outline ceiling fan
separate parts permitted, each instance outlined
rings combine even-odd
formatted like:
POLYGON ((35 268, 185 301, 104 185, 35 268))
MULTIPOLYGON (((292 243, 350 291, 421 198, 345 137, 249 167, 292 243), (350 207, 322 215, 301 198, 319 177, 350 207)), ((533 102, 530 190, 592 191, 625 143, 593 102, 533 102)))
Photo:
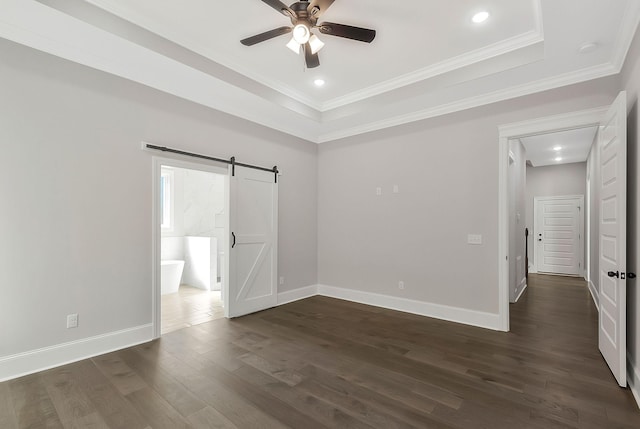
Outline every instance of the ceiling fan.
POLYGON ((336 0, 302 0, 287 6, 279 0, 261 0, 290 19, 293 27, 284 26, 241 40, 242 45, 249 46, 292 32, 292 38, 286 46, 296 53, 304 52, 306 65, 309 69, 320 65, 317 53, 325 45, 317 36, 312 33, 312 29, 317 29, 320 33, 370 43, 376 36, 375 30, 328 22, 317 23, 319 18, 336 0))

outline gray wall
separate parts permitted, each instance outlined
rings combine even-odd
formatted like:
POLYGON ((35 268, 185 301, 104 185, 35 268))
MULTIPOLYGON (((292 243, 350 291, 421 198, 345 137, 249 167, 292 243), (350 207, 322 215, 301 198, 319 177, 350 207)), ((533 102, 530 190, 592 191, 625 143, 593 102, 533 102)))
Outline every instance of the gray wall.
MULTIPOLYGON (((628 209, 627 218, 628 222, 627 243, 627 270, 640 275, 640 189, 638 185, 640 181, 640 152, 638 148, 640 141, 638 129, 640 122, 640 110, 638 106, 638 100, 640 93, 640 31, 638 31, 632 45, 622 72, 622 88, 628 92, 628 174, 627 180, 628 188, 628 209)), ((627 304, 628 320, 627 328, 628 350, 635 373, 635 388, 640 390, 640 337, 640 280, 627 281, 628 288, 627 304)))
POLYGON ((284 173, 279 182, 279 274, 287 280, 280 290, 289 290, 317 283, 317 145, 300 140, 109 75, 13 44, 2 39, 0 43, 0 191, 2 198, 0 213, 0 357, 151 323, 152 203, 152 155, 141 150, 141 140, 227 158, 235 155, 239 161, 269 166, 278 165, 284 173), (79 312, 80 327, 69 330, 65 328, 66 314, 79 312))
POLYGON ((515 302, 525 286, 525 245, 526 191, 526 151, 520 140, 509 140, 509 148, 510 154, 508 186, 509 196, 509 289, 510 302, 515 302))
POLYGON ((550 91, 321 145, 319 149, 319 252, 318 275, 321 284, 401 297, 496 314, 498 308, 498 125, 611 104, 619 89, 619 78, 612 77, 550 91), (483 244, 478 246, 467 245, 467 233, 483 234, 483 244), (398 280, 405 281, 405 290, 398 289, 398 280), (382 187, 383 195, 377 196, 375 187, 382 187), (390 192, 397 183, 400 193, 390 192))
POLYGON ((533 234, 535 232, 534 217, 534 198, 552 196, 581 195, 586 196, 586 162, 576 163, 536 167, 527 166, 526 171, 526 226, 532 235, 529 241, 529 261, 530 265, 535 263, 534 241, 535 237, 533 234))

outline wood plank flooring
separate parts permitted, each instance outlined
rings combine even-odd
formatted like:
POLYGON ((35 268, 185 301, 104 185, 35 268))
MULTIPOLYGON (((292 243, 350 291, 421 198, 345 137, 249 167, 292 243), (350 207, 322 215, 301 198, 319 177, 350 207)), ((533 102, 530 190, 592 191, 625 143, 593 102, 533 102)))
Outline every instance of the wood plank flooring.
POLYGON ((220 291, 209 291, 182 284, 176 293, 162 295, 161 300, 161 331, 162 335, 177 330, 218 319, 224 317, 223 305, 220 291))
POLYGON ((219 319, 169 333, 157 341, 97 357, 0 384, 0 428, 8 428, 243 428, 546 428, 640 428, 640 413, 628 389, 619 389, 597 349, 597 314, 584 281, 572 278, 531 275, 528 289, 518 303, 511 306, 512 333, 501 333, 323 297, 310 298, 234 320, 219 319))

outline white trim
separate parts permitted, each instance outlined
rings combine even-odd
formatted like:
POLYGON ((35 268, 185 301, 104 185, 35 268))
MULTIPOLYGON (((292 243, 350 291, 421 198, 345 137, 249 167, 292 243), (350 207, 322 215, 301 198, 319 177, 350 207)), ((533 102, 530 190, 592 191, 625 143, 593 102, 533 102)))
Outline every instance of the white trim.
POLYGON ((51 346, 0 358, 0 382, 74 362, 151 341, 153 336, 153 324, 146 324, 135 327, 51 346))
MULTIPOLYGON (((581 70, 560 75, 521 85, 471 97, 457 101, 432 107, 425 109, 374 122, 319 135, 316 139, 310 139, 318 143, 323 143, 365 133, 436 117, 515 98, 583 82, 619 73, 609 64, 595 66, 581 70)), ((526 137, 528 133, 524 133, 519 137, 526 137)))
POLYGON ((514 303, 517 303, 518 301, 525 291, 527 289, 528 285, 526 282, 526 278, 524 278, 521 283, 521 286, 523 282, 524 284, 524 285, 521 290, 517 297, 515 299, 514 303))
POLYGON ((627 3, 627 9, 623 17, 616 40, 613 47, 612 63, 619 73, 622 69, 627 55, 632 43, 638 27, 640 23, 640 2, 633 1, 627 3))
POLYGON ((282 305, 315 296, 318 294, 318 285, 312 285, 308 286, 278 293, 277 302, 277 306, 282 305))
POLYGON ((633 360, 631 355, 627 352, 627 369, 628 375, 627 379, 629 387, 634 397, 639 408, 640 408, 640 368, 636 368, 633 364, 633 360))
MULTIPOLYGON (((153 154, 157 152, 146 147, 147 142, 142 141, 141 146, 142 150, 151 154, 152 170, 152 214, 151 218, 152 240, 152 292, 151 296, 152 304, 152 322, 153 338, 160 338, 161 334, 161 289, 160 280, 161 238, 162 234, 160 226, 160 210, 159 185, 162 165, 166 166, 208 172, 227 176, 229 171, 225 168, 220 166, 219 162, 204 160, 199 160, 196 162, 186 161, 184 155, 170 154, 164 151, 160 157, 153 154), (165 157, 168 155, 173 157, 165 157)), ((225 276, 222 283, 222 294, 224 297, 228 293, 225 289, 227 285, 225 276)), ((226 235, 229 229, 227 224, 225 231, 225 237, 224 241, 221 245, 226 247, 227 240, 226 235)))
POLYGON ((563 131, 598 125, 608 110, 609 106, 601 106, 595 108, 543 117, 502 125, 498 127, 500 134, 506 134, 509 139, 522 138, 548 132, 563 131))
POLYGON ((484 312, 462 308, 414 300, 392 296, 357 290, 336 287, 320 284, 318 287, 318 294, 320 295, 398 311, 470 325, 495 330, 501 330, 500 322, 498 314, 484 312))
POLYGON ((508 140, 536 134, 579 128, 587 126, 598 125, 608 109, 608 106, 529 120, 516 123, 506 124, 498 127, 499 132, 498 169, 499 173, 498 190, 498 249, 499 313, 501 329, 505 331, 509 331, 509 287, 508 283, 509 275, 508 252, 509 248, 508 197, 508 140))
POLYGON ((508 179, 509 159, 508 161, 509 144, 508 137, 504 137, 500 133, 498 153, 499 159, 498 163, 499 183, 498 216, 498 224, 499 228, 498 235, 498 271, 499 290, 498 297, 500 321, 501 330, 507 332, 510 330, 509 309, 510 300, 509 281, 509 250, 510 246, 509 239, 509 218, 508 179))
POLYGON ((597 289, 594 284, 590 279, 587 284, 588 284, 588 288, 592 298, 595 306, 598 311, 599 311, 599 297, 597 289))
POLYGON ((324 102, 320 107, 320 112, 326 112, 338 108, 413 84, 468 67, 484 61, 544 42, 544 37, 539 31, 535 30, 499 42, 425 67, 368 87, 324 102))
MULTIPOLYGON (((515 86, 438 106, 385 119, 330 131, 331 122, 324 122, 308 112, 299 114, 294 121, 282 119, 291 116, 292 110, 284 103, 274 103, 255 94, 232 85, 221 79, 195 69, 154 51, 139 46, 113 34, 95 27, 40 3, 10 0, 0 20, 0 36, 32 48, 127 79, 194 102, 309 141, 320 143, 468 109, 619 73, 621 68, 616 64, 609 62, 515 86), (104 47, 98 53, 94 45, 104 47), (118 51, 117 57, 111 54, 118 51)), ((633 34, 618 35, 625 40, 613 44, 620 47, 620 53, 615 54, 617 58, 625 54, 633 34)), ((621 27, 621 32, 637 25, 637 14, 631 12, 621 27)))
POLYGON ((154 34, 159 35, 230 69, 240 74, 248 77, 270 88, 319 112, 324 112, 334 109, 443 74, 447 73, 530 46, 544 42, 541 0, 532 0, 533 18, 533 29, 527 32, 493 44, 402 75, 332 99, 325 102, 319 102, 281 81, 267 78, 253 70, 239 63, 232 57, 213 50, 208 46, 199 43, 193 38, 174 32, 168 26, 160 27, 145 16, 135 12, 132 8, 115 3, 111 0, 86 0, 90 3, 98 7, 137 25, 154 34))

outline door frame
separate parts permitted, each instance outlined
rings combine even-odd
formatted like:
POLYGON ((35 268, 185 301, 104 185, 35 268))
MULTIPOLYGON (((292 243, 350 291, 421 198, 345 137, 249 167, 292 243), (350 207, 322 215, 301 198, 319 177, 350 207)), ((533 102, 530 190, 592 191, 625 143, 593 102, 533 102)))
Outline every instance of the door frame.
POLYGON ((508 258, 509 252, 509 197, 508 188, 509 140, 558 131, 564 131, 599 125, 608 110, 609 106, 595 108, 539 118, 515 123, 505 124, 498 127, 499 134, 498 167, 498 297, 499 330, 504 331, 509 331, 509 264, 508 258))
MULTIPOLYGON (((546 196, 534 197, 534 205, 533 214, 534 218, 533 227, 534 231, 537 231, 538 210, 541 201, 570 199, 575 200, 579 200, 581 207, 578 226, 581 231, 581 236, 579 241, 578 260, 580 269, 577 275, 584 276, 585 272, 584 258, 585 254, 585 239, 586 235, 585 224, 585 211, 586 211, 584 195, 569 195, 565 196, 546 196)), ((536 272, 540 272, 538 265, 539 258, 538 257, 539 248, 538 241, 534 238, 534 268, 536 272)))
MULTIPOLYGON (((161 276, 160 272, 161 262, 161 243, 162 237, 161 233, 160 218, 161 209, 160 188, 161 169, 163 165, 180 168, 208 172, 225 176, 225 205, 228 204, 229 184, 228 169, 215 162, 203 160, 199 161, 185 160, 183 156, 163 154, 164 156, 152 155, 152 334, 154 339, 160 338, 161 334, 161 286, 160 282, 161 276)), ((225 250, 225 255, 228 255, 228 247, 229 221, 227 216, 224 238, 222 245, 225 250)), ((227 276, 222 277, 221 293, 224 297, 228 292, 227 276)), ((148 150, 144 146, 143 142, 143 150, 148 150)))

